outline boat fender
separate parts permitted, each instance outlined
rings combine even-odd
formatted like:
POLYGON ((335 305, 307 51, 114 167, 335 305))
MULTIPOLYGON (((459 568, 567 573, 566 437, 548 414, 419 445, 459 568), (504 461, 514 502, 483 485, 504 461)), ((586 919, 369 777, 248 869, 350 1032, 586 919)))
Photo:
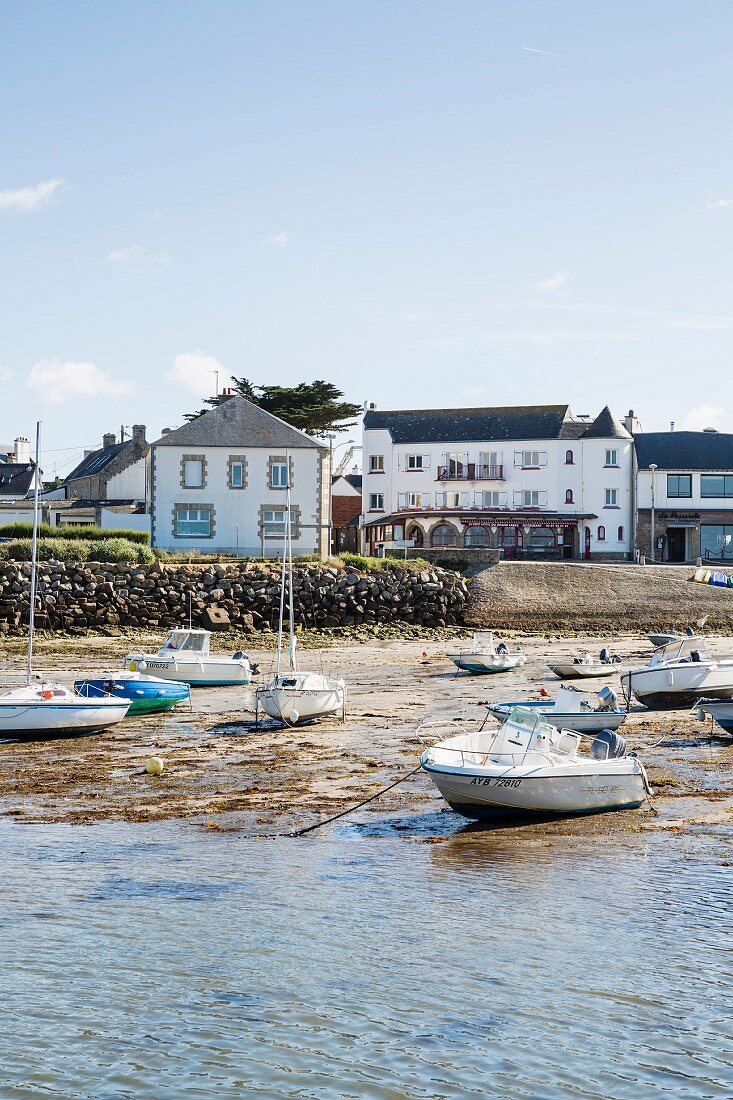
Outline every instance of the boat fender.
POLYGON ((49 700, 53 698, 53 691, 46 689, 42 691, 42 699, 49 700))
POLYGON ((137 663, 137 669, 142 672, 146 671, 147 665, 146 661, 142 660, 137 663))
POLYGON ((667 683, 669 687, 674 687, 674 675, 672 670, 668 670, 666 675, 667 683))

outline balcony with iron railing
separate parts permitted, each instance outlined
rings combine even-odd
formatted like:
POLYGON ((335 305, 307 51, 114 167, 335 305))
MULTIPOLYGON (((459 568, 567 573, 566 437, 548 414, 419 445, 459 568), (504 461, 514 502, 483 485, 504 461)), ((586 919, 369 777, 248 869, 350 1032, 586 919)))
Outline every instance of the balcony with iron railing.
POLYGON ((437 466, 437 481, 465 481, 488 480, 504 480, 504 465, 488 465, 472 463, 452 463, 448 465, 437 466))

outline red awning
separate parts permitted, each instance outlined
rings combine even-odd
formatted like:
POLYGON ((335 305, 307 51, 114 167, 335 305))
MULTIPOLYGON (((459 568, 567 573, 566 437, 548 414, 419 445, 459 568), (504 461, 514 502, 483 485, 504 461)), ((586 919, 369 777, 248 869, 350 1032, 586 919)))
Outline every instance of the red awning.
POLYGON ((561 519, 557 517, 546 517, 542 518, 536 517, 482 517, 460 517, 464 527, 470 527, 475 526, 491 528, 525 528, 523 527, 554 529, 577 528, 577 519, 561 519))

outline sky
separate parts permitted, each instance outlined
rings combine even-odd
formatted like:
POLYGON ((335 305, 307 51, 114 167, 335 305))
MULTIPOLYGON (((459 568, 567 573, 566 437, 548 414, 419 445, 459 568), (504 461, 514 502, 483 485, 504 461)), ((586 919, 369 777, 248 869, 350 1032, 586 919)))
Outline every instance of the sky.
POLYGON ((324 377, 351 399, 385 408, 568 403, 576 413, 635 410, 645 430, 715 427, 732 432, 733 248, 733 6, 728 2, 595 2, 312 0, 127 0, 123 3, 5 0, 0 7, 0 278, 1 441, 32 434, 42 419, 44 472, 64 473, 107 432, 144 422, 150 439, 182 419, 231 375, 283 386, 324 377))

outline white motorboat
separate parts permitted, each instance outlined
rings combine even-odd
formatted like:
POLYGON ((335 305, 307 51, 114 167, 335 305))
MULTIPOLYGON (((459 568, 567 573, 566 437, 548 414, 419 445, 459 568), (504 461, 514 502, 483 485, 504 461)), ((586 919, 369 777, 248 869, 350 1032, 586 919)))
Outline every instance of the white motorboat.
POLYGON ((560 687, 554 702, 546 699, 527 701, 509 701, 490 704, 487 709, 499 722, 505 722, 513 710, 518 707, 541 714, 549 723, 557 728, 582 733, 597 733, 605 729, 616 731, 625 720, 628 712, 617 708, 617 695, 608 685, 597 693, 597 702, 594 706, 583 692, 571 687, 560 687))
MULTIPOLYGON (((29 607, 29 621, 25 685, 0 692, 0 737, 19 739, 30 739, 97 732, 121 721, 126 715, 130 705, 129 701, 111 698, 86 698, 58 683, 41 681, 34 677, 32 668, 37 584, 37 542, 38 536, 40 479, 36 478, 34 499, 29 607)), ((40 421, 36 428, 36 468, 40 469, 40 421)))
POLYGON ((730 736, 733 736, 733 701, 722 701, 702 698, 697 701, 697 716, 700 721, 704 721, 707 714, 730 736))
POLYGON ((634 755, 627 755, 625 738, 611 731, 603 731, 593 739, 588 755, 579 753, 581 734, 555 728, 535 711, 519 707, 514 709, 498 731, 462 733, 448 738, 425 750, 421 757, 421 765, 452 809, 470 819, 489 820, 509 816, 588 814, 639 807, 652 792, 641 761, 634 755))
POLYGON ((211 631, 189 627, 171 630, 166 642, 156 654, 137 653, 127 654, 124 663, 125 670, 149 673, 159 678, 186 683, 192 686, 213 686, 246 685, 251 682, 252 666, 246 654, 238 652, 231 656, 210 654, 211 631))
POLYGON ((733 699, 733 656, 714 657, 704 637, 691 635, 676 638, 671 642, 654 650, 647 666, 622 673, 621 682, 627 701, 634 695, 638 701, 651 709, 689 707, 703 697, 710 699, 733 699))
POLYGON ((527 659, 518 651, 510 652, 505 643, 495 644, 493 632, 487 631, 481 631, 473 633, 473 645, 470 651, 448 655, 451 661, 461 670, 477 675, 505 672, 523 665, 527 659))
POLYGON ((602 649, 599 658, 594 658, 589 652, 583 652, 569 661, 552 663, 548 666, 552 672, 562 679, 594 678, 609 675, 614 665, 619 663, 619 658, 610 655, 607 649, 602 649))
POLYGON ((292 532, 290 517, 290 485, 286 493, 285 526, 281 579, 280 604, 276 664, 273 678, 255 693, 258 719, 260 706, 268 716, 291 726, 308 722, 340 713, 344 718, 347 692, 344 679, 329 677, 322 673, 299 670, 296 648, 293 595, 292 532), (282 672, 286 589, 288 594, 288 672, 282 672))

